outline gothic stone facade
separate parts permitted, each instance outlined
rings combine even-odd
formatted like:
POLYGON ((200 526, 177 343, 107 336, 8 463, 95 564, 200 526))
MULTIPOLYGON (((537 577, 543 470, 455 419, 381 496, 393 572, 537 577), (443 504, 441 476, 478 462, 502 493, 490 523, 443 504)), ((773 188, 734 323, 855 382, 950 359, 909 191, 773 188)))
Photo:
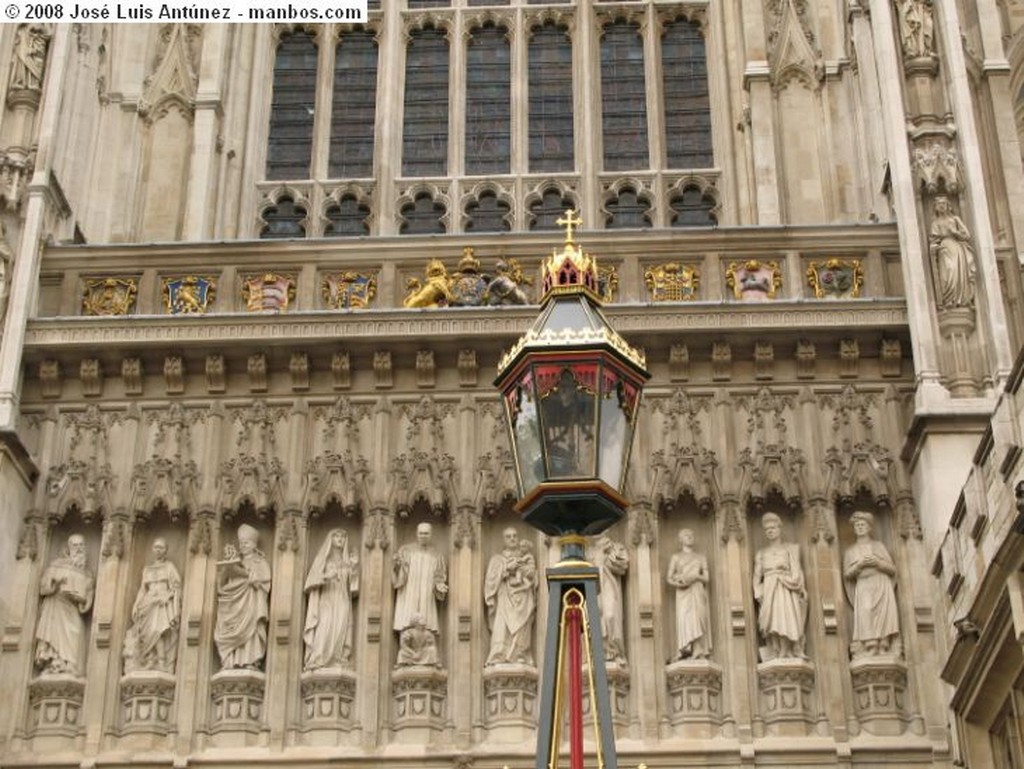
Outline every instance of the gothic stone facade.
POLYGON ((1024 11, 1012 0, 781 0, 540 4, 380 0, 365 27, 10 25, 0 29, 1 314, 0 369, 0 762, 4 767, 341 763, 352 766, 523 767, 533 763, 540 628, 519 639, 535 657, 494 663, 485 576, 511 525, 539 570, 556 560, 558 547, 515 520, 513 469, 492 379, 499 356, 532 321, 537 305, 483 306, 480 277, 515 259, 519 286, 535 302, 539 259, 561 240, 553 221, 569 205, 583 216, 582 242, 602 263, 611 323, 646 354, 653 376, 644 398, 628 485, 629 518, 610 533, 619 573, 622 654, 608 664, 620 758, 623 765, 982 766, 1020 765, 1021 602, 1011 488, 1022 477, 1014 358, 1023 330, 1019 260, 1024 188, 1020 147, 1024 11), (430 531, 436 617, 395 630, 397 556, 427 523, 430 531), (787 552, 796 644, 772 660, 781 623, 764 622, 765 569, 787 552), (690 529, 707 600, 681 599, 666 579, 681 529, 690 529), (706 644, 679 646, 684 619, 706 603, 706 644))

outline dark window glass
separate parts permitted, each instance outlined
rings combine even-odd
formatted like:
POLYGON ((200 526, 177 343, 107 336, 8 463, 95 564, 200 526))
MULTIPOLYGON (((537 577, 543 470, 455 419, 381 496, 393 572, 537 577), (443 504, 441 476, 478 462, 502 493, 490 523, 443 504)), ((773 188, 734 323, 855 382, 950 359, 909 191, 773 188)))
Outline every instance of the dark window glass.
POLYGON ((496 6, 509 5, 509 0, 468 0, 467 5, 471 7, 478 6, 496 6))
POLYGON ((348 178, 369 177, 373 176, 373 155, 378 51, 373 34, 367 31, 360 30, 345 33, 340 40, 336 50, 333 90, 329 175, 333 178, 348 178))
POLYGON ((574 201, 568 196, 563 196, 557 189, 549 188, 543 192, 540 200, 533 202, 530 206, 531 217, 530 230, 555 230, 561 228, 555 221, 564 216, 566 210, 575 207, 574 201))
POLYGON ((508 173, 510 163, 510 50, 505 28, 486 26, 473 30, 467 53, 466 126, 466 170, 468 174, 508 173))
POLYGON ((644 76, 643 43, 638 24, 622 21, 616 21, 604 27, 601 45, 601 77, 604 168, 611 171, 649 168, 645 80, 644 76))
POLYGON ((662 40, 662 57, 667 164, 669 168, 705 168, 714 166, 711 132, 710 106, 705 45, 699 25, 680 19, 665 25, 662 40))
POLYGON ((423 192, 415 196, 414 201, 403 206, 401 210, 403 221, 401 228, 401 234, 437 234, 445 232, 444 224, 441 220, 446 212, 444 205, 440 203, 435 203, 428 193, 423 192))
POLYGON ((481 194, 477 200, 469 203, 466 207, 466 213, 468 220, 465 230, 476 232, 492 232, 509 231, 510 225, 506 218, 510 210, 509 204, 499 199, 495 193, 489 191, 481 194))
POLYGON ((638 196, 635 190, 626 187, 618 194, 617 198, 607 204, 607 209, 610 215, 606 223, 608 229, 650 227, 651 223, 645 215, 651 209, 648 201, 638 196))
POLYGON ((359 203, 355 197, 350 195, 344 195, 338 204, 329 207, 326 212, 326 216, 329 222, 325 230, 325 236, 357 236, 369 234, 369 226, 367 222, 370 212, 367 206, 359 203))
POLYGON ((413 9, 440 7, 446 7, 450 5, 449 0, 408 0, 408 8, 413 9))
POLYGON ((432 27, 412 32, 407 52, 404 106, 403 158, 402 171, 405 176, 443 176, 447 173, 449 59, 448 44, 443 31, 432 27))
POLYGON ((712 197, 703 195, 697 187, 686 187, 679 193, 673 196, 670 201, 671 217, 671 226, 678 227, 715 225, 716 221, 712 213, 715 203, 712 197))
POLYGON ((535 29, 529 44, 529 168, 530 172, 569 171, 574 169, 573 138, 573 109, 572 48, 566 27, 548 23, 535 29))
POLYGON ((265 225, 260 235, 262 239, 289 238, 305 237, 305 230, 302 223, 306 216, 306 210, 298 205, 289 197, 281 197, 275 206, 266 210, 263 216, 265 225))
POLYGON ((312 37, 305 33, 300 32, 281 37, 275 61, 267 156, 266 176, 269 180, 310 178, 317 64, 317 49, 312 37))

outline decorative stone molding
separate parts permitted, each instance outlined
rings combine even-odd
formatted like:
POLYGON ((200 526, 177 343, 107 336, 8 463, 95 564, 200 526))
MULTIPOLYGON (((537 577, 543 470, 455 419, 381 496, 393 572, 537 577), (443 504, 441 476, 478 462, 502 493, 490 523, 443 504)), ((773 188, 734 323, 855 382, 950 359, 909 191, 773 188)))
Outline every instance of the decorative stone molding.
POLYGON ((843 378, 857 378, 859 371, 860 352, 858 340, 851 338, 841 339, 839 343, 839 376, 843 378))
POLYGON ((457 369, 459 377, 459 385, 462 387, 476 387, 478 380, 478 374, 479 368, 477 360, 477 354, 475 349, 463 349, 458 352, 457 369))
POLYGON ((90 316, 122 316, 131 314, 134 310, 138 289, 138 279, 133 277, 105 277, 84 280, 82 304, 82 314, 90 316))
MULTIPOLYGON (((518 726, 531 729, 536 727, 536 719, 538 672, 534 666, 510 663, 499 663, 485 667, 483 672, 485 717, 489 727, 518 726)), ((525 733, 516 733, 515 737, 526 737, 525 733)))
POLYGON ((812 288, 814 298, 825 299, 859 298, 864 280, 860 259, 845 259, 831 258, 821 262, 813 260, 809 263, 806 273, 808 285, 812 288))
POLYGON ((762 262, 756 259, 751 259, 744 262, 733 262, 728 265, 726 272, 726 285, 733 290, 734 298, 739 301, 750 302, 763 302, 773 300, 782 285, 782 276, 778 262, 774 261, 762 262))
POLYGON ((338 351, 333 354, 331 364, 332 384, 333 390, 344 390, 351 388, 351 360, 348 351, 338 351))
POLYGON ((440 668, 425 666, 409 666, 395 669, 392 674, 392 713, 394 729, 399 732, 408 728, 417 732, 428 731, 441 731, 444 727, 447 716, 447 672, 440 668))
POLYGON ((665 667, 668 692, 669 718, 673 726, 680 727, 678 734, 683 737, 707 739, 713 737, 722 721, 721 695, 722 689, 722 668, 713 661, 701 659, 688 659, 674 662, 665 667))
MULTIPOLYGON (((611 715, 614 726, 621 729, 629 725, 629 708, 630 672, 628 666, 621 662, 609 662, 606 666, 611 715)), ((585 672, 583 678, 584 699, 582 711, 585 719, 590 717, 589 680, 585 672)))
POLYGON ((434 352, 431 350, 418 350, 416 356, 416 361, 415 366, 417 387, 424 388, 431 388, 435 386, 435 365, 434 352))
POLYGON ((16 146, 12 146, 0 151, 0 200, 7 211, 16 211, 20 206, 24 198, 25 189, 35 170, 36 151, 34 147, 27 149, 16 146))
POLYGON ((712 342, 711 360, 712 374, 712 381, 727 381, 731 379, 732 375, 732 350, 729 343, 720 341, 712 342))
POLYGON ((291 389, 295 392, 304 392, 309 390, 310 386, 310 371, 311 367, 309 354, 302 352, 295 352, 291 354, 289 362, 289 372, 291 380, 291 389))
POLYGON ((809 379, 813 378, 815 374, 816 348, 813 341, 806 339, 800 339, 797 343, 795 354, 796 366, 798 379, 809 379))
POLYGON ((880 376, 887 378, 899 378, 902 374, 902 345, 899 339, 883 339, 880 344, 879 357, 880 376))
POLYGON ((137 108, 138 114, 149 122, 154 122, 164 116, 171 109, 177 109, 191 121, 198 82, 197 72, 202 25, 164 24, 160 30, 160 39, 153 73, 145 80, 144 91, 137 108))
POLYGON ((82 394, 86 397, 99 397, 102 393, 103 375, 103 371, 101 363, 98 359, 92 358, 87 358, 82 360, 80 367, 80 379, 82 387, 82 394))
POLYGON ((305 470, 306 477, 304 497, 302 506, 311 516, 318 517, 324 515, 331 505, 338 505, 343 515, 349 516, 358 515, 364 506, 366 479, 369 475, 368 462, 364 457, 353 458, 349 450, 342 453, 328 452, 315 458, 307 463, 305 470))
POLYGON ((771 85, 775 91, 782 91, 793 79, 808 88, 817 89, 824 78, 825 68, 814 34, 810 29, 807 0, 765 0, 765 19, 767 26, 767 53, 771 85))
POLYGON ((871 734, 882 736, 898 736, 906 729, 905 703, 907 680, 907 671, 904 664, 895 659, 875 658, 866 658, 850 662, 854 702, 859 721, 863 729, 871 734))
POLYGON ((224 357, 220 354, 211 354, 206 357, 205 369, 206 383, 208 393, 213 394, 225 393, 226 389, 226 374, 224 357))
POLYGON ((126 395, 141 395, 143 390, 143 382, 144 368, 141 359, 137 357, 127 357, 122 360, 121 375, 126 395))
POLYGON ((686 382, 690 377, 690 356, 688 347, 684 344, 674 344, 670 346, 669 355, 669 377, 671 382, 686 382))
POLYGON ((175 694, 175 678, 173 674, 157 671, 136 671, 123 676, 120 681, 121 711, 121 733, 145 732, 161 734, 167 734, 172 727, 170 716, 175 694))
POLYGON ((185 381, 185 364, 181 355, 170 355, 165 358, 163 371, 164 375, 166 391, 168 395, 179 394, 184 393, 185 381))
POLYGON ((340 668, 322 668, 317 670, 302 672, 300 681, 304 726, 347 730, 352 728, 356 687, 356 675, 354 671, 340 668))
POLYGON ((62 386, 62 374, 60 361, 52 359, 47 359, 39 362, 38 375, 41 386, 41 394, 43 398, 51 399, 60 397, 62 386))
POLYGON ((655 302, 668 301, 691 301, 697 298, 700 284, 700 273, 698 268, 682 264, 678 262, 670 262, 646 268, 644 272, 644 281, 651 300, 655 302))
POLYGON ((227 669, 217 672, 212 676, 210 685, 213 708, 211 716, 211 732, 217 732, 226 730, 239 731, 258 732, 262 724, 265 683, 265 674, 259 671, 244 669, 227 669))
POLYGON ((763 340, 757 340, 754 346, 754 378, 757 380, 769 380, 773 378, 774 374, 775 353, 773 344, 769 341, 763 340))
POLYGON ((78 736, 82 729, 82 710, 84 698, 85 679, 63 674, 46 674, 33 679, 29 684, 28 690, 29 696, 28 731, 32 735, 56 735, 68 737, 78 736))
POLYGON ((963 172, 957 149, 949 140, 933 138, 921 142, 912 149, 912 166, 917 178, 918 193, 934 196, 942 192, 954 195, 961 191, 963 172))
POLYGON ((392 360, 391 351, 374 351, 373 364, 375 387, 379 389, 387 389, 393 387, 392 360))

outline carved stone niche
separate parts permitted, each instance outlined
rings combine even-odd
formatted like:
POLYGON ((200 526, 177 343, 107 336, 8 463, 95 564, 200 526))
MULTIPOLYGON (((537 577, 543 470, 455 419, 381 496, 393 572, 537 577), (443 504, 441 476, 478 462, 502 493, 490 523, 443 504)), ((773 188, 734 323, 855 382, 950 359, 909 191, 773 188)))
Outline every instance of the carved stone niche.
POLYGON ((781 736, 805 736, 814 720, 811 700, 814 684, 815 669, 811 663, 801 659, 781 658, 758 664, 757 669, 762 715, 769 734, 781 736))
POLYGON ((483 677, 485 700, 485 712, 490 739, 502 742, 521 742, 529 739, 536 731, 536 708, 538 673, 534 666, 517 663, 497 663, 484 668, 483 677))
MULTIPOLYGON (((630 686, 630 673, 628 665, 622 662, 609 662, 606 666, 606 671, 610 700, 612 721, 618 737, 626 736, 623 731, 629 724, 629 711, 628 702, 630 686)), ((590 717, 589 682, 585 671, 584 672, 583 686, 584 692, 583 711, 584 717, 590 717)))
POLYGON ((68 674, 51 674, 42 674, 29 683, 29 708, 28 731, 30 735, 48 735, 70 737, 78 736, 82 729, 81 717, 85 686, 85 679, 68 674))
POLYGON ((850 665, 853 688, 853 696, 858 718, 863 729, 872 735, 897 736, 904 732, 907 722, 904 709, 907 683, 906 666, 894 658, 874 657, 852 661, 850 665))
POLYGON ((136 671, 125 675, 121 678, 120 687, 122 710, 121 729, 122 733, 142 732, 164 734, 169 733, 171 726, 170 717, 175 691, 175 679, 172 674, 158 671, 136 671))
POLYGON ((333 733, 338 730, 348 731, 352 729, 356 683, 355 671, 339 668, 322 668, 301 673, 301 694, 303 705, 303 723, 306 728, 316 730, 323 729, 333 733))
POLYGON ((419 743, 428 742, 443 730, 447 716, 447 671, 438 667, 423 665, 395 668, 392 679, 393 725, 397 741, 403 743, 419 743))
POLYGON ((211 694, 213 705, 211 731, 215 733, 222 731, 238 731, 258 733, 261 727, 265 686, 265 674, 259 671, 239 668, 222 670, 213 675, 211 682, 211 694))
POLYGON ((669 697, 669 720, 676 729, 677 737, 707 739, 715 736, 722 721, 721 702, 722 680, 722 668, 714 662, 704 659, 686 659, 673 662, 666 667, 666 674, 669 697))

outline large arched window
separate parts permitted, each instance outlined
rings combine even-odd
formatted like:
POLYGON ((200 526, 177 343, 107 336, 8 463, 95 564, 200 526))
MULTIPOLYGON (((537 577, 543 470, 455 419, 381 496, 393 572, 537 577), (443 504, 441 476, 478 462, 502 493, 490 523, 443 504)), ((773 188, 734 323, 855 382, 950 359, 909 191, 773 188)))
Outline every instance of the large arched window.
POLYGON ((529 172, 553 172, 574 170, 573 140, 573 112, 572 47, 567 28, 553 23, 547 23, 534 29, 529 45, 529 172))
POLYGON ((268 180, 305 179, 311 177, 310 166, 312 152, 318 51, 313 38, 304 31, 282 36, 275 61, 267 157, 266 175, 268 180))
POLYGON ((373 33, 366 30, 353 30, 342 34, 336 48, 334 68, 328 176, 332 178, 364 178, 373 176, 373 153, 376 110, 377 46, 373 33))
POLYGON ((707 168, 714 166, 711 132, 710 105, 705 44, 700 25, 681 18, 665 24, 662 39, 662 61, 665 137, 667 167, 684 169, 707 168))
POLYGON ((431 27, 413 31, 407 50, 404 107, 402 174, 406 176, 444 176, 447 172, 449 102, 449 55, 448 44, 444 31, 431 27))
POLYGON ((638 23, 617 20, 604 27, 601 45, 601 73, 603 148, 604 170, 612 171, 645 169, 649 166, 646 97, 644 70, 643 40, 638 23))
POLYGON ((473 30, 468 42, 466 73, 466 119, 465 164, 467 174, 508 173, 510 164, 510 50, 506 28, 489 25, 473 30))

